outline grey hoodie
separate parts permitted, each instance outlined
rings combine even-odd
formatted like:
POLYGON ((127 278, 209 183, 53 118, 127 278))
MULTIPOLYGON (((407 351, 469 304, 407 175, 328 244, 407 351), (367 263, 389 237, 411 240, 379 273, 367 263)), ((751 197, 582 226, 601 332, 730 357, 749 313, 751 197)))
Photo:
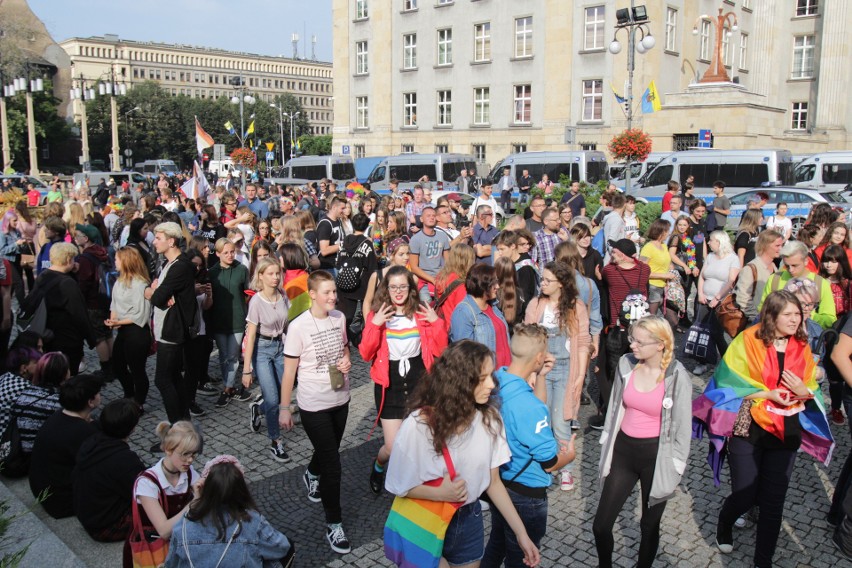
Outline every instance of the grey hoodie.
MULTIPOLYGON (((692 431, 692 385, 690 376, 681 363, 673 359, 666 370, 664 381, 665 386, 658 451, 649 499, 650 507, 673 497, 688 462, 692 431)), ((637 361, 633 354, 627 354, 621 357, 613 384, 610 402, 600 443, 603 447, 601 453, 599 471, 601 489, 610 471, 614 445, 624 415, 623 396, 624 390, 637 361)))

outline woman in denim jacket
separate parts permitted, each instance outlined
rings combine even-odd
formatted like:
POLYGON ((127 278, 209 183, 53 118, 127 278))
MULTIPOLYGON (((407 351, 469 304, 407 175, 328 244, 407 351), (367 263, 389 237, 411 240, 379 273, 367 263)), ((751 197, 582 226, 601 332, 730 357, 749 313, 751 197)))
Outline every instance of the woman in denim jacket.
POLYGON ((201 476, 201 496, 191 504, 188 512, 175 526, 172 532, 169 553, 165 564, 166 568, 238 566, 245 568, 256 568, 280 566, 282 559, 293 557, 293 547, 284 535, 272 527, 258 511, 245 482, 243 467, 237 459, 228 455, 219 455, 206 464, 201 476))
POLYGON ((507 366, 511 363, 511 354, 509 346, 509 329, 503 314, 493 303, 496 298, 499 285, 494 267, 483 264, 475 264, 469 272, 465 282, 467 295, 452 312, 449 340, 453 343, 464 339, 470 339, 486 346, 496 355, 496 368, 507 366))

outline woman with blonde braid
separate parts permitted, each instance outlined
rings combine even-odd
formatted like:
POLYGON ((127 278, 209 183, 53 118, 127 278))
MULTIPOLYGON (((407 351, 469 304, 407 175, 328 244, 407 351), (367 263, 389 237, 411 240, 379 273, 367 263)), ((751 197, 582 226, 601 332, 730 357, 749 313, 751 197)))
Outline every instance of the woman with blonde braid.
POLYGON ((660 524, 667 500, 673 496, 686 466, 690 448, 692 416, 692 385, 690 376, 681 363, 674 359, 674 335, 668 322, 661 317, 647 316, 631 325, 629 341, 632 352, 621 357, 614 379, 610 401, 600 442, 602 446, 599 474, 602 490, 593 525, 599 568, 611 568, 614 543, 612 529, 617 518, 637 482, 641 483, 642 514, 640 523, 641 535, 636 566, 640 568, 651 567, 656 555, 660 538, 660 524))

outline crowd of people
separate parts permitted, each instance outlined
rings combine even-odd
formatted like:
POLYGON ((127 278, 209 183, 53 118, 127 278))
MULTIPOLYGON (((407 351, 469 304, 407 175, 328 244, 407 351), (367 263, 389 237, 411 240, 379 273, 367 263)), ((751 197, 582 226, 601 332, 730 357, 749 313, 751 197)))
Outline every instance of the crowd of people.
MULTIPOLYGON (((125 564, 130 566, 140 538, 168 544, 167 566, 207 565, 241 554, 246 566, 293 556, 294 546, 256 510, 237 456, 217 456, 199 474, 192 465, 204 446, 196 422, 233 402, 244 402, 253 432, 265 429, 271 458, 290 462, 287 439, 300 423, 314 451, 302 476, 308 501, 323 505, 325 540, 342 555, 353 549, 343 525, 341 447, 348 420, 351 384, 354 350, 368 364, 383 444, 363 471, 372 493, 455 504, 438 556, 452 566, 535 566, 547 527, 548 487, 576 491, 574 437, 582 431, 581 406, 593 408, 587 426, 601 432, 600 497, 592 528, 600 567, 613 565, 613 525, 638 481, 642 505, 637 566, 652 566, 659 547, 662 516, 685 471, 695 430, 710 437, 716 481, 727 456, 732 486, 717 519, 716 543, 723 554, 734 550, 733 527, 756 523, 755 566, 771 567, 792 471, 799 449, 827 464, 834 444, 828 421, 844 425, 852 407, 852 325, 844 318, 852 309, 849 229, 838 211, 818 205, 794 238, 782 203, 774 216, 764 220, 759 200, 750 205, 733 240, 724 229, 730 210, 722 182, 715 183, 713 204, 693 197, 691 183, 670 182, 661 217, 643 228, 634 199, 609 187, 592 216, 579 183, 572 184, 557 204, 549 181, 500 226, 490 181, 474 177, 475 199, 452 193, 433 201, 428 181, 404 192, 394 180, 384 197, 359 184, 338 188, 330 179, 300 187, 245 185, 230 176, 197 200, 182 194, 178 180, 162 176, 150 186, 71 189, 35 216, 24 202, 4 213, 0 232, 3 352, 7 373, 0 378, 0 434, 21 443, 3 458, 3 475, 29 476, 31 489, 54 518, 76 516, 95 541, 125 541, 125 564), (676 334, 708 321, 719 362, 702 395, 693 401, 693 377, 705 374, 703 362, 690 373, 679 359, 676 334), (153 451, 164 456, 148 469, 128 444, 143 413, 163 414, 153 451), (164 408, 151 408, 146 361, 155 356, 154 378, 164 408), (101 388, 117 378, 125 396, 102 406, 101 388), (215 346, 220 377, 208 376, 208 363, 215 346), (84 346, 96 351, 99 368, 87 368, 84 346), (14 319, 28 323, 9 345, 14 319), (491 533, 485 536, 482 510, 491 510, 491 533), (831 394, 829 408, 822 401, 822 386, 831 394)), ((841 554, 852 558, 852 461, 849 457, 836 487, 830 517, 841 554)), ((538 186, 526 171, 522 180, 500 180, 497 191, 538 186)), ((400 566, 412 560, 386 540, 387 555, 400 566)))

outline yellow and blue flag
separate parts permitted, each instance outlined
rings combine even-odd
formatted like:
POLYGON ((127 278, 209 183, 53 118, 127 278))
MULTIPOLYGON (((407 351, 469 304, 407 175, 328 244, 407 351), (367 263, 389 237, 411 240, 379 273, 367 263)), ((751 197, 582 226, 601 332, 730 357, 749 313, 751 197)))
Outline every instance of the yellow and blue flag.
POLYGON ((643 113, 652 113, 661 110, 661 103, 658 91, 657 90, 654 81, 651 81, 649 86, 643 94, 641 107, 643 113))
POLYGON ((245 134, 244 133, 244 138, 248 137, 249 135, 254 133, 255 131, 255 121, 253 120, 250 124, 245 134))
POLYGON ((224 127, 228 130, 229 134, 233 135, 237 133, 234 127, 230 121, 227 121, 224 125, 224 127))

